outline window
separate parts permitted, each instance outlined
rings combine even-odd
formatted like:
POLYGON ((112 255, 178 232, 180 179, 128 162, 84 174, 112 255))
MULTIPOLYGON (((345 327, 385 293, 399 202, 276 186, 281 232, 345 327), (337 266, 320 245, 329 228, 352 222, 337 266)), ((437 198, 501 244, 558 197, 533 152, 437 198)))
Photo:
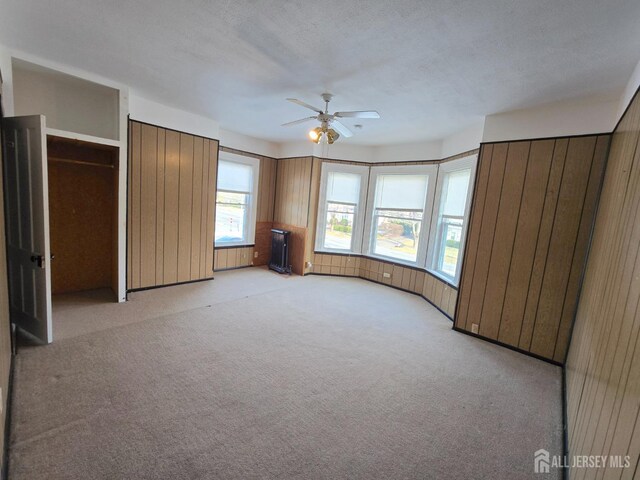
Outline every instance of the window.
POLYGON ((368 250, 369 255, 391 259, 403 263, 415 265, 424 265, 426 257, 431 208, 433 203, 433 187, 431 179, 435 179, 437 167, 430 164, 412 167, 372 167, 371 172, 369 202, 372 207, 367 229, 369 241, 368 250))
POLYGON ((457 284, 459 277, 469 212, 472 184, 475 174, 477 156, 467 157, 434 165, 383 166, 365 167, 326 162, 322 166, 316 239, 316 251, 356 253, 426 269, 450 283, 457 284))
POLYGON ((474 177, 476 156, 444 163, 440 165, 438 184, 436 193, 437 203, 433 213, 433 228, 430 253, 430 269, 452 283, 457 283, 462 259, 463 244, 466 234, 468 211, 471 194, 471 183, 474 177))
POLYGON ((349 252, 360 253, 362 234, 363 216, 360 211, 365 199, 365 190, 363 186, 368 174, 368 167, 324 163, 322 168, 320 198, 318 217, 318 226, 316 234, 316 250, 322 251, 349 252))
POLYGON ((217 184, 215 232, 215 246, 245 245, 254 243, 256 218, 256 207, 259 164, 257 159, 229 154, 221 154, 217 172, 218 177, 217 184))

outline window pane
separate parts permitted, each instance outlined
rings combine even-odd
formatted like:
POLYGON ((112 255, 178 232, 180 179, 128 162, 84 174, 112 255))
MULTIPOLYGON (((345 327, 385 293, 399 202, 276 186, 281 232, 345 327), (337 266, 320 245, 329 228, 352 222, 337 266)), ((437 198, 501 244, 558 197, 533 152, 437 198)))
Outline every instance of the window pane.
POLYGON ((249 192, 252 190, 253 182, 253 170, 250 165, 241 163, 219 160, 218 164, 217 179, 218 190, 227 190, 243 192, 249 192))
POLYGON ((350 205, 331 203, 327 203, 327 214, 325 230, 324 245, 325 248, 350 250, 352 245, 352 238, 355 209, 355 205, 350 205))
POLYGON ((361 175, 352 173, 334 172, 329 172, 327 179, 327 193, 326 197, 328 201, 357 204, 359 199, 361 178, 361 175))
POLYGON ((390 175, 379 175, 377 179, 376 194, 376 200, 375 204, 377 208, 412 209, 417 209, 422 210, 424 207, 427 189, 428 179, 428 175, 402 174, 392 174, 390 175))
POLYGON ((443 217, 441 247, 440 251, 442 252, 440 270, 448 275, 455 277, 457 265, 460 255, 460 246, 462 234, 462 219, 455 218, 443 217))
POLYGON ((375 224, 374 253, 380 255, 394 258, 410 262, 416 262, 417 256, 422 218, 422 212, 405 212, 385 210, 377 210, 375 218, 375 224))
POLYGON ((449 173, 445 178, 445 182, 442 195, 443 195, 442 204, 443 202, 442 214, 454 216, 463 216, 464 214, 471 171, 470 169, 466 169, 449 173))
POLYGON ((217 199, 216 208, 215 239, 216 242, 240 242, 245 241, 245 227, 247 211, 248 195, 244 194, 229 192, 217 192, 217 199))

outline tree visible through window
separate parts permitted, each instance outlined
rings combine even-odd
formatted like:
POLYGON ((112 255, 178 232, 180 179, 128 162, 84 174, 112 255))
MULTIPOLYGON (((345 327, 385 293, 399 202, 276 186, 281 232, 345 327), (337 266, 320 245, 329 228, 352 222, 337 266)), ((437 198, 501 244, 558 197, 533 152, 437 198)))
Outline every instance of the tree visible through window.
POLYGON ((371 250, 374 254, 397 259, 413 263, 417 262, 421 237, 428 183, 428 175, 410 174, 382 174, 377 176, 374 208, 373 215, 373 233, 371 250))
POLYGON ((316 248, 328 251, 353 252, 359 250, 363 220, 359 207, 363 196, 362 187, 363 179, 368 171, 367 167, 327 164, 323 165, 319 210, 319 223, 317 233, 316 248))

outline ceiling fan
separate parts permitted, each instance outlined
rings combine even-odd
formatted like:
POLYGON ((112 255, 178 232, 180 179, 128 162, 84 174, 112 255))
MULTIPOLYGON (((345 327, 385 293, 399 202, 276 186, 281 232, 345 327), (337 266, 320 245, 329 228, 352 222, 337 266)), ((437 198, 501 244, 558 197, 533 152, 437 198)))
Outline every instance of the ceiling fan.
POLYGON ((328 114, 328 105, 334 95, 327 93, 322 93, 322 98, 325 103, 325 107, 324 111, 297 99, 291 98, 286 99, 291 102, 314 111, 318 114, 316 115, 283 124, 282 126, 290 126, 300 124, 314 119, 319 121, 321 125, 309 131, 309 136, 312 141, 319 144, 324 138, 328 144, 333 144, 341 135, 348 138, 354 134, 343 124, 337 118, 349 118, 380 119, 379 113, 375 110, 363 111, 354 111, 336 112, 332 114, 328 114))

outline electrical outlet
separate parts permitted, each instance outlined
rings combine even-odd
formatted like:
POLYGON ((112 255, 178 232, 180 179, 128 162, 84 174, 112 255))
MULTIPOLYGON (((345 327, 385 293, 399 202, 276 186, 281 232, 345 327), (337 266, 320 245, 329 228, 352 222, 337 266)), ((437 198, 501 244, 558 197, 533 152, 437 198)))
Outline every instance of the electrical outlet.
POLYGON ((383 272, 383 277, 386 278, 391 278, 391 273, 383 272))
POLYGON ((255 251, 254 254, 254 258, 258 258, 259 254, 259 252, 255 251))
POLYGON ((306 268, 311 268, 312 266, 312 262, 308 261, 305 264, 306 268))
POLYGON ((475 323, 472 323, 471 329, 472 331, 472 333, 477 334, 479 333, 479 325, 475 323))

